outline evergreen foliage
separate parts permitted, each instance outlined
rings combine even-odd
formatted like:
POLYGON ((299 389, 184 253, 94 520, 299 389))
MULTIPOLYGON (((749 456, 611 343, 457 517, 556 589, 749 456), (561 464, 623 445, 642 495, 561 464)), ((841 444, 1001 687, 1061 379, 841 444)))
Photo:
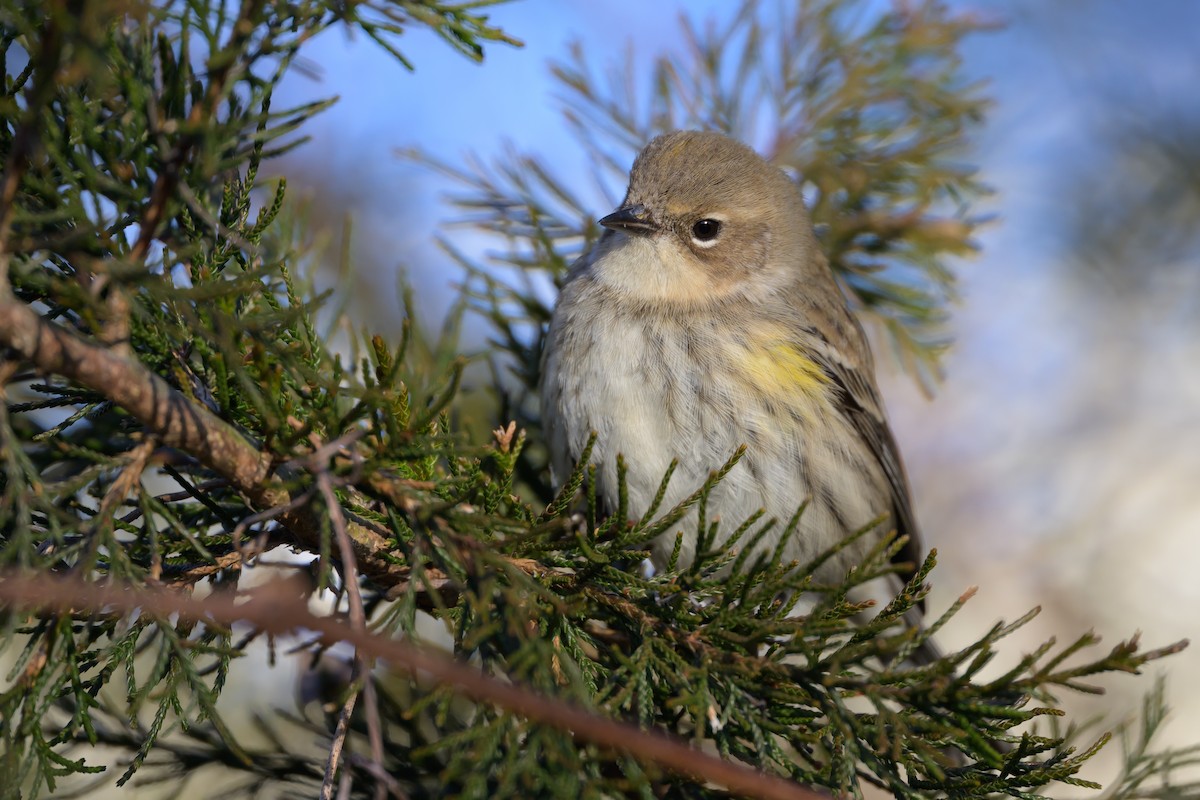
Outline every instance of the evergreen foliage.
MULTIPOLYGON (((399 36, 410 25, 426 25, 469 58, 510 37, 488 24, 480 3, 418 2, 64 3, 0 6, 5 84, 0 106, 0 449, 0 590, 12 575, 65 576, 81 582, 253 597, 243 568, 284 547, 314 558, 295 603, 323 596, 348 627, 435 648, 424 621, 436 620, 456 654, 483 672, 604 716, 677 735, 710 752, 801 784, 857 795, 869 783, 901 797, 1031 795, 1054 783, 1088 786, 1075 775, 1105 737, 1083 742, 1039 722, 1058 714, 1058 690, 1096 691, 1089 681, 1101 672, 1131 672, 1174 649, 1139 651, 1135 640, 1086 660, 1087 634, 1062 649, 1050 642, 996 677, 982 677, 1001 639, 1027 620, 994 626, 969 647, 920 667, 905 660, 957 607, 920 632, 904 625, 935 559, 882 611, 852 599, 852 588, 891 571, 900 542, 886 538, 842 585, 815 585, 811 565, 746 560, 747 544, 788 520, 748 519, 721 549, 703 509, 721 469, 680 507, 602 517, 582 465, 557 494, 548 487, 530 401, 548 309, 538 283, 556 279, 596 231, 590 209, 534 158, 456 173, 468 186, 458 203, 474 226, 506 237, 505 273, 467 263, 473 302, 497 328, 497 421, 515 419, 485 443, 468 440, 456 400, 464 364, 451 339, 427 343, 411 316, 401 342, 353 338, 347 354, 329 343, 342 326, 311 286, 302 215, 286 199, 286 181, 259 178, 262 162, 302 142, 301 127, 328 102, 276 110, 270 97, 305 41, 330 26, 355 27, 405 62, 399 36), (641 544, 673 527, 691 505, 700 507, 698 562, 643 575, 641 544), (791 606, 800 593, 813 600, 801 614, 791 606)), ((470 701, 432 675, 375 672, 365 657, 333 689, 335 714, 319 723, 282 713, 258 726, 268 745, 249 745, 222 720, 219 695, 234 675, 262 672, 246 648, 263 634, 254 627, 98 607, 29 615, 7 598, 2 645, 11 664, 0 687, 0 797, 33 797, 131 780, 179 783, 210 770, 238 774, 245 793, 331 792, 334 774, 354 797, 722 796, 713 782, 588 743, 585 733, 539 723, 498 705, 470 701)), ((828 252, 856 305, 881 322, 920 378, 934 374, 937 323, 953 290, 947 258, 971 249, 969 199, 981 189, 955 152, 986 104, 957 72, 957 43, 978 25, 933 3, 878 14, 862 3, 810 0, 769 19, 750 1, 727 30, 688 29, 689 56, 657 61, 646 105, 634 101, 632 73, 601 87, 581 54, 557 70, 575 128, 609 190, 621 180, 632 152, 657 131, 703 125, 769 144, 775 159, 806 177, 828 252)), ((1165 770, 1171 762, 1139 743, 1121 786, 1141 797, 1147 763, 1165 770)), ((299 632, 296 641, 318 658, 326 649, 299 632)), ((1146 731, 1156 727, 1162 700, 1151 705, 1146 731)))

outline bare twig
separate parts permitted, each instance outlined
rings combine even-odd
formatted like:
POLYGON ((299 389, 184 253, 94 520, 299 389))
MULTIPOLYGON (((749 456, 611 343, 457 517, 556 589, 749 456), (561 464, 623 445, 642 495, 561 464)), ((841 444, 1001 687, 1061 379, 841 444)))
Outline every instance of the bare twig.
MULTIPOLYGON (((374 681, 374 675, 370 668, 375 660, 365 658, 356 650, 356 657, 360 659, 364 669, 363 697, 365 706, 369 746, 371 750, 371 762, 380 769, 371 772, 382 771, 384 756, 384 746, 381 720, 379 710, 377 692, 374 681)), ((374 796, 375 800, 384 800, 388 793, 388 785, 376 778, 374 796)))
POLYGON ((202 579, 227 569, 240 568, 243 561, 243 554, 239 551, 235 550, 215 557, 213 561, 187 566, 181 569, 168 567, 162 569, 162 573, 159 577, 166 584, 178 587, 193 584, 202 579))
POLYGON ((340 712, 330 748, 320 793, 320 800, 331 800, 337 769, 348 732, 354 708, 356 704, 359 692, 353 685, 348 692, 340 712))
POLYGON ((149 459, 157 445, 157 439, 152 434, 126 454, 129 460, 104 495, 96 515, 101 524, 111 521, 112 517, 120 503, 122 503, 136 484, 140 481, 149 459))
POLYGON ((313 615, 296 597, 296 592, 281 580, 263 587, 245 602, 223 592, 198 599, 167 590, 91 584, 76 580, 9 573, 0 577, 0 603, 31 610, 78 614, 82 608, 128 613, 150 609, 159 614, 231 625, 244 622, 280 636, 303 628, 317 633, 325 643, 346 642, 368 656, 385 660, 411 674, 422 673, 438 684, 452 687, 475 701, 492 704, 538 723, 558 728, 576 739, 629 755, 645 763, 653 763, 694 779, 720 785, 737 794, 770 800, 827 800, 826 794, 705 753, 667 736, 608 719, 509 682, 501 681, 443 654, 348 626, 338 619, 313 615))
MULTIPOLYGON (((342 581, 349 600, 350 622, 354 629, 365 633, 367 629, 365 611, 359 584, 359 576, 354 551, 347 529, 345 515, 335 494, 326 461, 336 453, 336 449, 318 447, 311 460, 310 467, 316 474, 318 488, 325 503, 337 543, 342 563, 342 581)), ((383 746, 382 729, 373 682, 372 667, 373 659, 364 656, 361 651, 356 650, 355 656, 357 668, 362 680, 368 736, 372 758, 378 765, 383 763, 383 746)), ((386 786, 376 781, 375 790, 376 800, 382 800, 386 795, 386 786)), ((336 759, 331 750, 330 759, 330 769, 336 771, 336 759)), ((332 773, 327 771, 327 781, 332 773)))

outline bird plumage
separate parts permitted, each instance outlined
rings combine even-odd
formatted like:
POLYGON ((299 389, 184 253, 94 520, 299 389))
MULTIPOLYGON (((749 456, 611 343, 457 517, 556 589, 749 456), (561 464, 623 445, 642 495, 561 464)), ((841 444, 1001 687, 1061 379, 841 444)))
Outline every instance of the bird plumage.
MULTIPOLYGON (((594 430, 598 435, 593 454, 599 493, 615 508, 617 453, 627 455, 630 514, 646 510, 672 460, 679 462, 664 501, 668 507, 694 490, 742 444, 748 451, 709 499, 709 519, 720 516, 725 537, 760 507, 782 527, 804 500, 810 502, 783 556, 806 561, 885 512, 910 539, 904 557, 915 559, 920 550, 904 471, 879 398, 869 346, 817 244, 797 185, 747 147, 718 134, 686 132, 655 138, 635 161, 623 207, 602 221, 609 229, 571 269, 550 325, 543 366, 542 414, 556 477, 568 474, 594 430)), ((869 536, 855 543, 822 568, 819 577, 836 580, 874 544, 869 536)), ((673 534, 652 545, 658 561, 664 560, 675 542, 673 534)), ((695 538, 687 535, 682 557, 692 558, 695 538)))

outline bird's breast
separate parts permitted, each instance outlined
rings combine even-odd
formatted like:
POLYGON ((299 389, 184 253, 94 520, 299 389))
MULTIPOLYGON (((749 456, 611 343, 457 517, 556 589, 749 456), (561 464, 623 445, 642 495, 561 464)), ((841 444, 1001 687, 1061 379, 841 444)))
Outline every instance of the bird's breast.
MULTIPOLYGON (((652 502, 672 461, 678 462, 658 512, 663 514, 698 488, 743 444, 746 453, 714 491, 708 502, 708 520, 722 519, 721 540, 761 508, 782 527, 803 502, 812 501, 784 557, 807 559, 884 511, 885 481, 841 409, 828 377, 807 353, 804 343, 768 321, 775 318, 738 309, 728 314, 655 314, 644 308, 590 302, 574 287, 557 313, 548 354, 544 401, 559 480, 579 458, 592 431, 599 434, 592 455, 599 493, 612 511, 618 494, 617 456, 624 455, 627 466, 626 484, 630 517, 640 517, 652 502)), ((673 535, 654 543, 660 561, 670 552, 673 535)), ((685 531, 695 522, 692 514, 679 523, 685 531)), ((684 542, 685 555, 690 558, 693 536, 684 542)))
POLYGON ((579 319, 562 331, 555 346, 560 418, 566 420, 571 459, 578 458, 592 430, 599 434, 593 458, 607 491, 614 491, 616 454, 624 454, 632 474, 628 484, 656 487, 673 459, 678 462, 674 483, 682 496, 691 491, 744 444, 748 450, 742 465, 727 478, 721 494, 741 496, 747 515, 763 504, 769 486, 791 495, 802 492, 800 460, 824 457, 808 431, 824 424, 829 408, 829 385, 823 372, 783 330, 767 325, 720 315, 686 315, 652 314, 643 309, 617 309, 609 305, 602 316, 579 319))

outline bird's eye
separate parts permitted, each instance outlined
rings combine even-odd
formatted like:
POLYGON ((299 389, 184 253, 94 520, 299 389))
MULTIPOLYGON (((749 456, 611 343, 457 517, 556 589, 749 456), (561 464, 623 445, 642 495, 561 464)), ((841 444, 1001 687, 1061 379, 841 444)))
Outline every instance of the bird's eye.
POLYGON ((699 242, 704 243, 711 242, 716 239, 721 230, 721 221, 710 218, 705 218, 697 221, 692 227, 692 236, 699 242))

